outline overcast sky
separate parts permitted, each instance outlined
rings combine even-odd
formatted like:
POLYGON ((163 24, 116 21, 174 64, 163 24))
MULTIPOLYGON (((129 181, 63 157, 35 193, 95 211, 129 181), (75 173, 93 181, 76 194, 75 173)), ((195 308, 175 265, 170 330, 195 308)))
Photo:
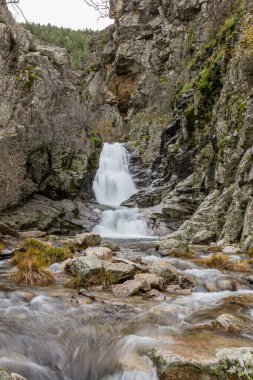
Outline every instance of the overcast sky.
MULTIPOLYGON (((99 16, 97 12, 85 4, 84 0, 20 0, 19 5, 28 21, 44 24, 50 23, 53 25, 68 27, 74 29, 81 29, 90 28, 95 30, 99 29, 100 31, 113 22, 109 19, 98 19, 99 16)), ((15 16, 16 20, 24 22, 24 19, 14 5, 9 5, 10 9, 15 16)))

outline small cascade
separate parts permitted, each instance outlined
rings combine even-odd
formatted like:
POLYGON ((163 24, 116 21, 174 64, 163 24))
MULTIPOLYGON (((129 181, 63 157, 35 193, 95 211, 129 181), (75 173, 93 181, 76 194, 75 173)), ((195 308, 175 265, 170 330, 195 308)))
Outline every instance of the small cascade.
POLYGON ((119 143, 105 143, 100 158, 99 167, 94 181, 93 188, 97 202, 100 204, 113 207, 113 209, 107 210, 102 213, 100 224, 95 227, 93 231, 100 234, 102 237, 127 238, 144 238, 149 236, 147 223, 142 219, 138 209, 134 208, 119 207, 121 203, 128 199, 138 191, 129 171, 129 156, 125 147, 119 143))

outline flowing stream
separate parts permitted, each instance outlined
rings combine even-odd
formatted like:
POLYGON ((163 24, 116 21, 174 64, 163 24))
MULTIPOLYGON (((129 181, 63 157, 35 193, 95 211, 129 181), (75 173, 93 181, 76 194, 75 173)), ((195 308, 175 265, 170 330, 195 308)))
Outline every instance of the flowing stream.
MULTIPOLYGON (((129 297, 115 297, 112 292, 95 286, 89 289, 96 299, 92 301, 72 289, 64 287, 65 280, 60 273, 55 285, 44 287, 25 288, 15 285, 10 279, 11 268, 8 258, 19 242, 12 238, 6 241, 7 248, 0 259, 6 254, 6 259, 0 261, 0 367, 21 374, 29 380, 158 380, 157 372, 148 354, 154 347, 193 359, 207 359, 214 356, 218 349, 234 347, 251 347, 253 343, 253 329, 238 335, 222 333, 211 328, 210 323, 223 313, 229 313, 244 319, 249 326, 253 326, 253 286, 249 284, 245 278, 246 274, 205 268, 199 264, 197 260, 207 254, 200 247, 193 259, 187 258, 159 257, 156 250, 156 243, 146 239, 128 240, 128 236, 144 237, 148 235, 148 229, 138 210, 119 207, 120 203, 137 191, 129 172, 127 150, 120 144, 105 144, 101 157, 99 169, 94 184, 94 191, 98 202, 106 205, 109 209, 103 212, 100 224, 95 230, 106 236, 121 236, 119 256, 129 260, 136 256, 147 265, 163 263, 167 262, 175 267, 181 276, 190 276, 196 282, 193 291, 185 294, 171 294, 168 289, 162 293, 160 299, 146 299, 144 293, 129 297)), ((57 264, 53 267, 57 272, 57 264)))
POLYGON ((147 224, 140 214, 138 208, 132 208, 120 207, 121 203, 128 199, 138 191, 131 176, 129 169, 129 156, 125 147, 119 143, 112 143, 114 144, 105 143, 100 158, 99 167, 94 181, 93 188, 97 202, 102 205, 110 206, 111 209, 103 211, 100 223, 93 230, 103 237, 116 238, 144 238, 149 236, 147 224))

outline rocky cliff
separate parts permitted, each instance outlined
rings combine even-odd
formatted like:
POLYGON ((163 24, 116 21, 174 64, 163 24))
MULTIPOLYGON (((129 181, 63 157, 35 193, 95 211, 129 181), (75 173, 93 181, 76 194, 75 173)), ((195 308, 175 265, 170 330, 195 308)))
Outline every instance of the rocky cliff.
POLYGON ((40 46, 34 42, 32 35, 14 22, 6 6, 2 4, 0 8, 0 155, 0 210, 17 203, 34 192, 38 192, 52 198, 72 197, 78 194, 83 187, 90 188, 89 179, 93 176, 96 165, 93 161, 97 159, 96 149, 99 149, 97 142, 90 137, 84 111, 84 99, 82 93, 82 84, 84 80, 84 73, 71 71, 69 57, 64 49, 45 46, 40 46))
POLYGON ((152 206, 159 217, 166 221, 169 231, 173 233, 163 240, 163 247, 170 246, 171 238, 199 243, 222 240, 227 243, 241 241, 246 248, 253 245, 253 199, 252 195, 253 151, 252 93, 253 75, 253 9, 251 0, 127 0, 111 0, 111 15, 116 22, 92 44, 92 61, 86 79, 84 94, 86 101, 86 109, 92 129, 102 135, 105 140, 120 138, 139 152, 144 164, 150 169, 152 185, 130 201, 142 207, 152 206))

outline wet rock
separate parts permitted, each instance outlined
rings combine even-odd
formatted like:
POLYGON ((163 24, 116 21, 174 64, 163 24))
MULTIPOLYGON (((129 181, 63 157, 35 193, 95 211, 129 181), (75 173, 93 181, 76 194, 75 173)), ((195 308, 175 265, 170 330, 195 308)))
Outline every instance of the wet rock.
POLYGON ((219 278, 216 280, 216 284, 219 290, 222 291, 228 290, 231 291, 236 291, 244 287, 238 283, 236 279, 229 279, 223 278, 219 278))
POLYGON ((203 280, 203 285, 207 292, 217 292, 219 290, 217 286, 215 281, 209 280, 205 280, 204 282, 203 280))
POLYGON ((100 245, 101 243, 101 239, 100 235, 91 233, 82 233, 84 234, 80 234, 76 235, 75 240, 74 238, 74 243, 78 245, 80 248, 85 249, 89 247, 95 247, 100 245))
POLYGON ((246 279, 252 286, 253 284, 253 275, 249 276, 247 276, 246 279))
POLYGON ((32 292, 19 291, 14 293, 14 296, 21 300, 25 302, 29 302, 33 300, 32 299, 36 296, 36 294, 32 292))
POLYGON ((1 368, 0 369, 0 380, 26 380, 25 378, 17 374, 13 373, 9 374, 6 372, 1 368))
POLYGON ((192 290, 190 289, 183 289, 178 285, 171 285, 167 287, 166 290, 169 293, 179 295, 187 295, 191 294, 192 290))
POLYGON ((84 252, 87 257, 93 258, 95 257, 102 260, 111 260, 113 256, 113 252, 108 248, 104 247, 89 247, 84 252))
POLYGON ((181 253, 182 255, 188 252, 188 247, 187 243, 184 242, 176 239, 171 238, 169 239, 162 239, 159 246, 159 253, 163 256, 168 256, 172 253, 178 252, 176 253, 181 253))
POLYGON ((163 262, 159 262, 161 261, 154 263, 150 269, 149 270, 150 273, 153 273, 162 278, 163 278, 166 284, 173 283, 177 281, 178 281, 178 276, 177 269, 169 263, 165 261, 163 262))
POLYGON ((165 282, 163 278, 158 276, 155 274, 145 273, 141 273, 143 274, 137 274, 134 276, 134 280, 141 282, 142 286, 141 284, 140 290, 142 290, 146 292, 152 289, 153 288, 154 289, 161 290, 161 291, 165 289, 165 282))
POLYGON ((195 278, 193 277, 195 276, 189 275, 185 275, 187 276, 182 276, 180 279, 180 287, 183 289, 192 289, 196 287, 197 286, 197 282, 195 278))
POLYGON ((118 297, 122 297, 131 296, 137 294, 140 290, 140 289, 143 285, 143 283, 139 281, 133 280, 129 280, 121 284, 113 286, 112 291, 114 295, 118 297))
POLYGON ((156 289, 153 289, 143 295, 143 299, 147 300, 150 299, 155 299, 157 301, 161 301, 166 300, 166 296, 160 292, 156 289))
POLYGON ((241 333, 245 330, 246 326, 244 322, 240 319, 230 314, 223 314, 219 316, 218 316, 215 321, 212 322, 212 327, 218 330, 219 330, 230 333, 241 333))
POLYGON ((134 268, 132 265, 124 263, 112 263, 107 267, 106 272, 109 277, 110 283, 113 284, 117 283, 123 280, 129 279, 133 274, 134 272, 134 268))
MULTIPOLYGON (((239 379, 242 374, 252 373, 253 361, 253 352, 252 347, 244 347, 240 348, 230 348, 219 350, 215 357, 206 358, 200 357, 191 358, 168 351, 161 349, 156 349, 150 352, 149 356, 153 361, 157 368, 159 378, 165 380, 231 380, 231 372, 233 375, 232 379, 239 379)), ((252 377, 246 377, 250 379, 252 377)))

